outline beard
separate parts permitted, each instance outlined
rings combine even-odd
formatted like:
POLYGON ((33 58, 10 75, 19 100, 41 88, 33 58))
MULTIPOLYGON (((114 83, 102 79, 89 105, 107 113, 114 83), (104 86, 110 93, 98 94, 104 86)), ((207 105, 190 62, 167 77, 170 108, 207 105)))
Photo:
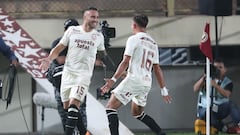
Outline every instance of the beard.
POLYGON ((89 22, 88 26, 90 27, 88 28, 95 29, 96 29, 98 24, 98 22, 89 22))

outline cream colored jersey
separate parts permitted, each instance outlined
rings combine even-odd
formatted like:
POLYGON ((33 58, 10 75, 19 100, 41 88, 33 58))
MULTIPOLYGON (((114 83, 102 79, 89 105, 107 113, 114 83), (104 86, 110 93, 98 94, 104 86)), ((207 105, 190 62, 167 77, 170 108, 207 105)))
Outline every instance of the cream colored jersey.
POLYGON ((104 43, 104 39, 103 34, 95 30, 93 30, 90 32, 85 32, 82 27, 83 26, 70 26, 64 34, 60 41, 63 45, 68 46, 68 52, 67 54, 63 72, 68 72, 77 76, 82 76, 83 80, 81 80, 82 83, 86 83, 89 84, 93 71, 97 50, 99 51, 103 51, 105 50, 104 43))
POLYGON ((131 58, 128 70, 128 77, 133 78, 130 80, 135 80, 136 84, 146 86, 151 86, 152 82, 152 70, 153 64, 159 64, 159 59, 158 48, 157 44, 152 38, 149 34, 141 32, 140 32, 128 38, 124 54, 125 55, 131 56, 131 58))

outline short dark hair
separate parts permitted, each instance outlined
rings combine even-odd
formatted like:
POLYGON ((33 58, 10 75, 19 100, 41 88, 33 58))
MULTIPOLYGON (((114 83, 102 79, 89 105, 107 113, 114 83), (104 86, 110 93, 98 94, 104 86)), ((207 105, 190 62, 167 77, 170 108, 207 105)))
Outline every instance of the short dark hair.
POLYGON ((90 7, 88 8, 83 10, 83 15, 86 11, 95 10, 93 11, 97 11, 99 10, 95 7, 90 7))
POLYGON ((214 59, 214 62, 223 63, 224 63, 224 62, 223 58, 219 57, 218 57, 214 59))
POLYGON ((147 27, 148 21, 148 17, 146 15, 142 14, 137 14, 139 15, 135 15, 133 18, 133 21, 139 26, 145 28, 147 27))

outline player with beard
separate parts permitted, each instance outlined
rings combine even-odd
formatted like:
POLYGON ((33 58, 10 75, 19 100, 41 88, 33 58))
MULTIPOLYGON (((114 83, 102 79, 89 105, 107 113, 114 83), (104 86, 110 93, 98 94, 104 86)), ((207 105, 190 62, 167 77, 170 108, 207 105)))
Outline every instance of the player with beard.
POLYGON ((61 97, 64 105, 64 109, 68 109, 68 116, 66 124, 65 133, 67 135, 72 135, 74 129, 77 125, 77 122, 80 121, 81 125, 77 126, 80 131, 81 135, 88 133, 82 122, 82 118, 78 114, 79 109, 80 105, 84 102, 84 99, 87 93, 89 88, 90 82, 92 76, 97 53, 100 58, 104 58, 104 49, 105 51, 104 42, 104 38, 102 34, 96 30, 99 20, 99 13, 97 8, 91 7, 83 11, 83 21, 82 25, 78 26, 73 26, 69 27, 56 47, 52 49, 48 57, 41 60, 40 68, 43 70, 47 70, 49 66, 49 63, 55 59, 64 48, 68 47, 68 50, 64 67, 62 75, 61 88, 61 97))

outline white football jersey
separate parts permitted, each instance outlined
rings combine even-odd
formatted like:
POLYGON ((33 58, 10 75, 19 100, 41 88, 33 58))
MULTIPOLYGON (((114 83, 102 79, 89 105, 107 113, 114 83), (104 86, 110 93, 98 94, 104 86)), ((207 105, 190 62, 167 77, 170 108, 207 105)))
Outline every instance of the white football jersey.
POLYGON ((136 82, 137 84, 141 84, 145 86, 151 86, 152 82, 152 70, 153 64, 159 64, 159 60, 158 47, 157 43, 152 38, 149 34, 141 32, 140 32, 128 38, 124 54, 125 55, 131 56, 131 58, 128 70, 128 77, 129 77, 133 78, 136 82))
POLYGON ((93 30, 90 32, 85 32, 82 27, 83 26, 70 26, 64 34, 60 41, 63 45, 68 46, 68 52, 66 58, 66 60, 64 66, 64 70, 73 74, 78 75, 89 77, 91 78, 94 66, 97 51, 103 51, 105 50, 104 43, 104 39, 103 34, 95 30, 93 30))

